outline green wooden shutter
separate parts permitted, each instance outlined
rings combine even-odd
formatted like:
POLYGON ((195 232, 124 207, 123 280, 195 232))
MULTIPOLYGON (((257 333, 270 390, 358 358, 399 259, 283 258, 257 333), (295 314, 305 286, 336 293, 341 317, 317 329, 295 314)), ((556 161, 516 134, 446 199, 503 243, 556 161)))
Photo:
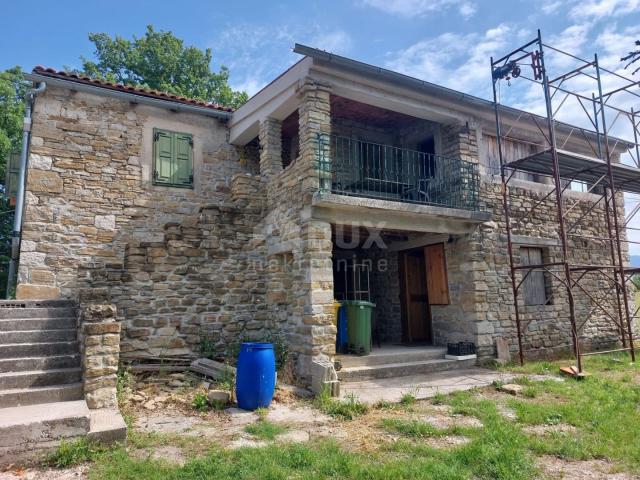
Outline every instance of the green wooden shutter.
POLYGON ((20 167, 20 152, 10 152, 7 159, 5 185, 5 194, 11 198, 16 197, 18 188, 18 183, 20 167))
POLYGON ((173 160, 175 153, 175 148, 174 135, 170 132, 154 129, 154 151, 155 153, 153 179, 155 184, 172 184, 173 160))
POLYGON ((192 153, 193 140, 191 135, 177 133, 175 137, 175 154, 175 168, 173 174, 173 179, 172 183, 177 186, 190 187, 193 183, 193 176, 192 153))

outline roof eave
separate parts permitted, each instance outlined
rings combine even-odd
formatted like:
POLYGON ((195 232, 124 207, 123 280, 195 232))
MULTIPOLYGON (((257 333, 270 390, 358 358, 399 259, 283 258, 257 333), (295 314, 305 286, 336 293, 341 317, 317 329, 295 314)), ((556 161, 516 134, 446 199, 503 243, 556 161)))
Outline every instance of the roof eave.
POLYGON ((62 78, 36 73, 29 73, 24 76, 27 80, 35 82, 44 82, 48 85, 71 89, 77 91, 115 98, 132 103, 153 106, 177 112, 192 113, 220 119, 227 120, 232 117, 232 112, 227 112, 210 108, 187 104, 182 102, 150 97, 132 92, 126 92, 108 88, 97 86, 62 78))

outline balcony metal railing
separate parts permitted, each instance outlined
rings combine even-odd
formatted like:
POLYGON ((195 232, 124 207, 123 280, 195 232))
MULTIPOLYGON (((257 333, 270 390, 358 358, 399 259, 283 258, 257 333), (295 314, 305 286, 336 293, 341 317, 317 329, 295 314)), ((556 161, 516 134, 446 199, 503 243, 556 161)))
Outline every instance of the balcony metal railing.
POLYGON ((318 134, 317 168, 319 173, 321 191, 353 196, 391 200, 409 203, 433 205, 474 211, 478 211, 479 181, 478 165, 458 158, 449 158, 408 149, 362 141, 330 134, 318 134))

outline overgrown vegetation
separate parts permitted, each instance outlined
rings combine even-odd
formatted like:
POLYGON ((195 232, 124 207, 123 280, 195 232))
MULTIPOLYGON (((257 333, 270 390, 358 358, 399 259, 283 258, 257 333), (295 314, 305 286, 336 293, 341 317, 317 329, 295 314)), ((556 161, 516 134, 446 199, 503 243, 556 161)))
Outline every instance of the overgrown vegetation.
POLYGON ((203 393, 196 393, 192 401, 192 407, 196 410, 200 411, 204 411, 208 410, 210 406, 208 401, 207 394, 203 393))
POLYGON ((284 368, 289 357, 289 350, 285 339, 282 335, 270 332, 266 334, 258 340, 254 339, 250 339, 241 335, 237 341, 229 343, 226 347, 223 352, 220 351, 219 344, 216 334, 208 332, 204 329, 201 329, 199 337, 199 352, 202 357, 219 361, 235 367, 242 343, 247 342, 252 342, 271 343, 274 347, 274 353, 277 371, 281 372, 284 368))
POLYGON ((108 447, 101 444, 89 441, 85 437, 75 441, 69 442, 63 440, 57 448, 47 459, 46 463, 57 468, 64 468, 76 465, 90 461, 95 461, 108 451, 108 447))
POLYGON ((331 416, 347 420, 351 420, 362 415, 368 411, 367 405, 359 401, 355 395, 351 394, 343 399, 332 398, 329 391, 325 389, 321 394, 316 397, 314 404, 318 409, 331 416))
POLYGON ((353 431, 363 425, 363 435, 370 435, 373 424, 381 433, 364 451, 341 445, 330 439, 301 444, 278 443, 278 437, 287 427, 266 419, 267 410, 261 409, 256 412, 260 420, 245 430, 257 438, 271 441, 266 447, 231 450, 205 444, 191 436, 132 433, 128 449, 148 449, 155 445, 169 445, 197 453, 180 466, 138 455, 121 447, 104 452, 92 452, 82 445, 72 448, 65 446, 54 465, 70 465, 85 459, 96 461, 89 474, 92 480, 126 479, 169 479, 192 480, 204 478, 229 479, 288 478, 337 479, 438 479, 521 480, 545 478, 537 463, 543 454, 570 460, 604 459, 613 462, 614 469, 640 475, 640 444, 635 440, 640 427, 640 370, 624 354, 601 357, 591 357, 585 361, 585 370, 592 374, 580 382, 574 379, 537 381, 531 373, 556 373, 559 365, 568 362, 540 362, 514 368, 527 375, 516 380, 528 393, 514 397, 489 390, 459 392, 449 395, 440 395, 428 402, 415 401, 410 407, 381 401, 372 417, 364 416, 368 410, 355 397, 339 400, 322 394, 316 401, 316 407, 341 419, 352 419, 344 428, 353 431), (435 403, 447 406, 454 419, 459 415, 478 418, 482 426, 453 421, 449 427, 437 428, 423 417, 435 403), (452 443, 446 448, 435 447, 453 437, 466 439, 466 443, 452 443), (516 419, 504 416, 504 407, 516 412, 516 419), (544 427, 531 434, 529 426, 544 427), (396 438, 391 442, 386 432, 392 432, 396 438))

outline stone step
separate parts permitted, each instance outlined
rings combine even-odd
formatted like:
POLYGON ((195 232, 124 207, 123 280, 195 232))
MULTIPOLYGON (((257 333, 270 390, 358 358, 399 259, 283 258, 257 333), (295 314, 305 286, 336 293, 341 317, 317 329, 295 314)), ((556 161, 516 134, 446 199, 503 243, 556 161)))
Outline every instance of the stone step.
POLYGON ((50 342, 72 341, 77 339, 77 331, 74 327, 73 329, 41 330, 28 330, 22 331, 0 332, 0 345, 8 344, 25 343, 50 342))
POLYGON ((26 405, 41 404, 50 402, 54 402, 78 400, 83 398, 83 386, 81 382, 62 385, 54 385, 43 387, 12 389, 0 391, 0 408, 26 405))
POLYGON ((35 330, 77 329, 77 321, 75 317, 61 317, 59 318, 42 318, 8 319, 0 319, 0 332, 35 330))
POLYGON ((26 454, 32 461, 54 448, 63 440, 69 441, 87 435, 90 429, 90 412, 84 400, 78 400, 3 408, 0 408, 0 462, 4 465, 24 460, 26 454))
POLYGON ((56 355, 77 354, 79 351, 79 344, 77 340, 72 341, 50 342, 19 343, 7 344, 0 344, 0 359, 20 358, 32 356, 45 356, 56 355))
POLYGON ((37 370, 59 369, 74 368, 79 368, 81 362, 79 353, 78 354, 62 355, 49 356, 0 359, 0 373, 19 372, 37 370))
POLYGON ((10 319, 33 318, 76 318, 76 310, 72 307, 50 307, 48 308, 0 308, 0 319, 10 319))
POLYGON ((51 300, 0 300, 0 309, 9 309, 32 308, 73 308, 75 305, 74 301, 62 299, 53 299, 51 300))
POLYGON ((338 372, 338 377, 342 382, 359 381, 425 374, 447 370, 462 368, 467 368, 475 365, 477 359, 463 360, 434 359, 434 360, 411 362, 405 362, 371 366, 364 366, 344 368, 338 372))
POLYGON ((78 382, 82 379, 82 372, 81 368, 62 368, 60 369, 36 370, 17 372, 0 373, 0 391, 8 389, 17 389, 26 388, 68 384, 78 382))
POLYGON ((444 347, 429 347, 423 348, 413 347, 409 349, 387 349, 375 350, 369 355, 364 356, 350 355, 339 355, 335 358, 340 361, 343 368, 348 368, 364 366, 372 366, 396 363, 418 362, 423 361, 439 359, 443 359, 447 349, 444 347))

